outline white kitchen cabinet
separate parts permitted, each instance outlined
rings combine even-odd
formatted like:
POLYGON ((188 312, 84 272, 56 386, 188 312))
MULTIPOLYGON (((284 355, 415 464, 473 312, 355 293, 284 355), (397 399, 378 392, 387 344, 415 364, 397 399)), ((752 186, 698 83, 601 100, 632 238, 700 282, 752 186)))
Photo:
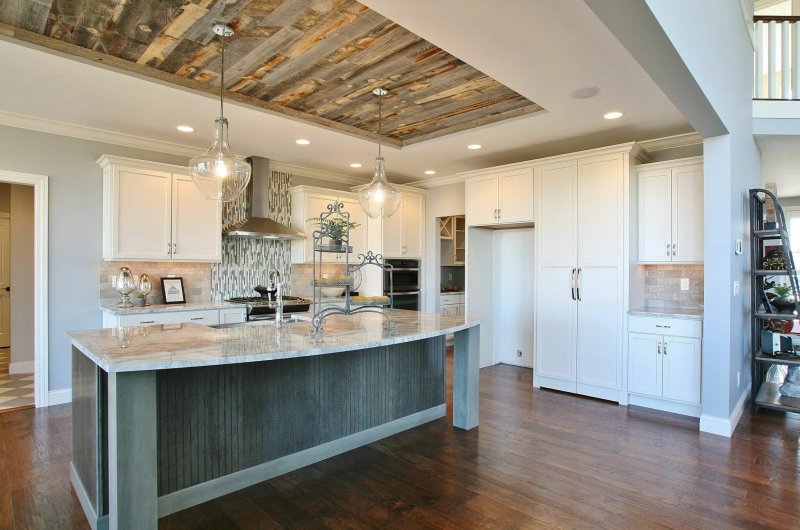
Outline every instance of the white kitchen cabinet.
POLYGON ((448 315, 459 316, 465 314, 465 293, 440 293, 440 312, 448 315))
MULTIPOLYGON (((292 209, 291 226, 306 233, 306 238, 302 240, 292 240, 291 245, 292 263, 312 263, 313 249, 313 232, 319 229, 319 221, 308 221, 308 219, 318 217, 321 213, 326 212, 328 205, 338 200, 344 204, 344 210, 350 214, 350 221, 360 225, 350 230, 350 245, 353 249, 349 259, 350 263, 358 262, 357 256, 368 250, 368 226, 367 217, 360 205, 356 193, 304 186, 297 186, 290 189, 290 194, 292 209)), ((344 262, 344 254, 332 253, 328 256, 331 262, 344 262)))
POLYGON ((646 263, 703 263, 703 166, 701 157, 638 166, 639 202, 638 214, 639 244, 639 261, 646 263))
POLYGON ((398 258, 396 257, 422 258, 423 248, 424 206, 424 196, 403 190, 401 204, 396 212, 390 217, 383 219, 383 247, 382 252, 385 257, 398 258))
POLYGON ((522 168, 472 177, 466 180, 466 217, 468 226, 479 226, 532 223, 534 219, 534 204, 533 189, 534 185, 533 168, 522 168))
POLYGON ((166 324, 195 323, 206 325, 225 323, 244 322, 246 318, 246 308, 231 307, 222 309, 210 308, 183 310, 168 310, 160 309, 150 312, 138 310, 128 314, 115 314, 115 312, 103 310, 103 328, 117 327, 140 326, 166 324))
POLYGON ((629 321, 628 391, 631 395, 630 403, 673 412, 699 416, 699 406, 701 399, 701 350, 702 322, 660 317, 630 316, 629 321))
POLYGON ((537 237, 536 277, 537 287, 535 385, 617 401, 626 399, 622 390, 622 367, 624 299, 625 230, 624 219, 625 188, 631 153, 618 153, 566 160, 536 167, 537 237))
POLYGON ((221 210, 219 202, 208 200, 197 190, 185 168, 104 155, 97 161, 103 169, 103 254, 104 260, 193 261, 217 262, 221 260, 221 210))

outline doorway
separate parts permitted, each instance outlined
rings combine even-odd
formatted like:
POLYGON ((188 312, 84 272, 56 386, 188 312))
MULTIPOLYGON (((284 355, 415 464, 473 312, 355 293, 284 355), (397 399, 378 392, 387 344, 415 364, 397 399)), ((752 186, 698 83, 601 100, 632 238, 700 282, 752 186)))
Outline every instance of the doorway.
POLYGON ((48 378, 47 257, 47 214, 48 176, 0 170, 0 186, 10 186, 9 203, 5 206, 4 199, 0 197, 0 380, 0 410, 32 405, 39 407, 48 405, 48 378))

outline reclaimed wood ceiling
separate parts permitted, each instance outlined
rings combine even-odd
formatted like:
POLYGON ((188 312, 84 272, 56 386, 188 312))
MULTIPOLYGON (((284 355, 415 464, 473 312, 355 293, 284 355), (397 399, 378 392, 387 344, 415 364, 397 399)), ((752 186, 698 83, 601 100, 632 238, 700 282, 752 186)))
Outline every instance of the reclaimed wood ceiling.
POLYGON ((392 144, 400 146, 543 110, 543 108, 472 67, 354 0, 66 0, 5 0, 0 3, 0 33, 10 37, 190 89, 213 93, 219 92, 219 40, 210 29, 214 21, 227 22, 237 33, 226 41, 226 98, 359 136, 373 138, 377 127, 377 101, 371 90, 382 85, 390 91, 384 99, 384 133, 392 144))

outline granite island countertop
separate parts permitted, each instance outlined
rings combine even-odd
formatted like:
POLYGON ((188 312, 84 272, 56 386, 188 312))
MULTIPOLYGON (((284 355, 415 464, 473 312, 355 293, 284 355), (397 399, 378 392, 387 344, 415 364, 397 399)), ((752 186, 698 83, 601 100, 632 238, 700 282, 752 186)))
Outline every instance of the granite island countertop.
POLYGON ((669 308, 639 308, 629 310, 627 314, 634 316, 644 316, 668 318, 690 319, 697 320, 703 320, 704 316, 704 311, 701 309, 669 308))
POLYGON ((118 307, 114 304, 101 304, 100 309, 105 312, 118 316, 138 314, 146 314, 170 312, 209 310, 227 309, 240 308, 244 310, 245 305, 221 301, 210 301, 206 302, 191 302, 179 304, 153 304, 146 306, 136 306, 125 308, 118 307))
POLYGON ((323 335, 311 338, 312 323, 308 321, 286 323, 279 327, 272 325, 249 325, 217 328, 191 323, 137 326, 68 332, 71 344, 106 372, 140 371, 231 364, 302 357, 384 346, 420 340, 460 331, 479 325, 480 319, 404 310, 393 310, 396 329, 393 333, 384 327, 384 317, 374 313, 364 313, 346 316, 332 315, 325 322, 323 335))

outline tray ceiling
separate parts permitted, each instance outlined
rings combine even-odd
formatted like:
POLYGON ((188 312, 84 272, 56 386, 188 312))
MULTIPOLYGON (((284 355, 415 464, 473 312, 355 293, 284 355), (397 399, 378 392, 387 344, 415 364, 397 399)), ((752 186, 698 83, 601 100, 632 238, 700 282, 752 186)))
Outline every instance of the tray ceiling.
POLYGON ((18 0, 0 5, 0 21, 7 25, 0 30, 20 40, 180 86, 211 93, 219 90, 219 41, 211 31, 212 22, 223 21, 234 27, 237 34, 226 41, 226 98, 359 136, 373 137, 377 127, 377 101, 371 90, 382 85, 390 90, 384 101, 384 133, 397 145, 405 145, 543 110, 540 106, 400 26, 353 0, 230 0, 189 2, 178 0, 18 0))

